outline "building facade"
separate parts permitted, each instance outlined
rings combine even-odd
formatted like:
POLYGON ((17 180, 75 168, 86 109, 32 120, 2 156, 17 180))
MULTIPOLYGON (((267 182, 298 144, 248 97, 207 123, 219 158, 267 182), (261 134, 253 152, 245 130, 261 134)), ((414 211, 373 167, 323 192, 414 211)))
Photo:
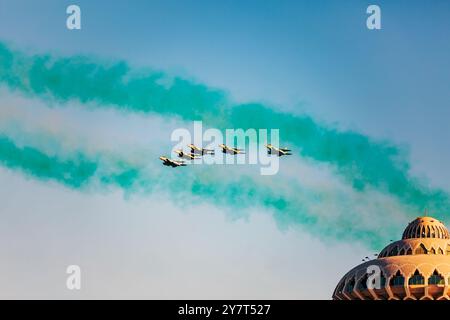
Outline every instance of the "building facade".
POLYGON ((441 222, 434 218, 426 216, 417 218, 406 227, 401 240, 392 242, 381 251, 376 259, 362 263, 348 272, 339 282, 332 296, 335 300, 430 300, 450 300, 450 235, 448 230, 441 222), (379 286, 373 288, 372 275, 374 269, 380 271, 378 281, 379 286))

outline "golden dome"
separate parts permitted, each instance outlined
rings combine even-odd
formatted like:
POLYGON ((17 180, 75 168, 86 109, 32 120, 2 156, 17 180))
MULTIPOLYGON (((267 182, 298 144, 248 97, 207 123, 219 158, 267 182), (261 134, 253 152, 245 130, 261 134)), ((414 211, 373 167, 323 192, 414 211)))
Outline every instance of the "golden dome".
POLYGON ((409 299, 413 300, 422 299, 443 299, 450 300, 450 240, 449 233, 446 227, 436 219, 431 217, 418 217, 408 225, 403 234, 402 240, 392 242, 381 251, 376 259, 362 263, 348 272, 338 284, 333 294, 333 299, 346 300, 360 299, 364 300, 393 299, 409 299), (369 289, 367 281, 374 267, 380 269, 380 288, 369 289))

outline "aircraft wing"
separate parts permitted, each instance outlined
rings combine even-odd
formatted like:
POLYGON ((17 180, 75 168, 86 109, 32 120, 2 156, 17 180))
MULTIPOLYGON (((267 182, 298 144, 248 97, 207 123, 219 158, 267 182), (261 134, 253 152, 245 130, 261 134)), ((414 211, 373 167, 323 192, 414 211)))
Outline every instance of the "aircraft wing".
POLYGON ((191 152, 197 151, 201 151, 201 148, 198 147, 192 144, 188 145, 189 149, 190 147, 191 152))

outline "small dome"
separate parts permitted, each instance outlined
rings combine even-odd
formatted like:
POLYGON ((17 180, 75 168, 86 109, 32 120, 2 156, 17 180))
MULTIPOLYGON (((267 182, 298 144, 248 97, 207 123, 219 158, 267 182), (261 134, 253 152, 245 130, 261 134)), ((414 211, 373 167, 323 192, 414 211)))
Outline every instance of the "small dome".
POLYGON ((427 238, 450 239, 449 231, 447 229, 441 222, 436 219, 432 217, 424 216, 426 217, 418 217, 413 221, 409 223, 403 234, 402 239, 427 238))

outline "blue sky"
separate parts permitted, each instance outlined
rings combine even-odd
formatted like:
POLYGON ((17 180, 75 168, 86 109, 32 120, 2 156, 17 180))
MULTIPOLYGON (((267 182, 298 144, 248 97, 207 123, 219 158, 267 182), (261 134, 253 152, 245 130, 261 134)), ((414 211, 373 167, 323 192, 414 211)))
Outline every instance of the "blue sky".
MULTIPOLYGON (((345 129, 354 129, 372 137, 389 139, 410 150, 413 173, 446 190, 450 189, 450 172, 446 165, 450 160, 447 142, 450 137, 450 129, 447 123, 450 116, 450 41, 449 1, 397 1, 376 1, 382 12, 382 31, 369 31, 365 25, 368 1, 176 1, 22 1, 0 0, 0 39, 19 49, 62 54, 87 54, 109 59, 124 59, 134 66, 160 69, 225 90, 238 102, 262 101, 289 112, 312 114, 318 119, 345 129), (70 4, 78 4, 82 11, 82 31, 70 31, 65 28, 65 8, 70 4)), ((328 262, 317 256, 315 261, 305 261, 310 251, 319 252, 325 249, 319 239, 302 235, 295 243, 310 241, 298 252, 298 257, 292 258, 293 248, 280 258, 292 266, 309 265, 305 270, 328 262)), ((328 297, 338 274, 357 262, 366 251, 356 245, 344 244, 334 249, 348 258, 350 262, 340 264, 324 282, 323 291, 313 293, 313 297, 328 297)), ((44 198, 64 192, 61 203, 74 201, 65 191, 43 189, 35 182, 22 182, 19 175, 15 192, 23 188, 43 192, 44 198)), ((271 228, 270 222, 258 220, 256 224, 244 225, 245 233, 255 235, 271 228)), ((83 199, 84 206, 77 211, 110 210, 106 202, 83 199)), ((307 292, 296 293, 299 287, 288 288, 287 284, 278 289, 287 293, 283 297, 308 297, 307 292)), ((232 225, 226 221, 214 221, 218 229, 222 223, 228 235, 233 234, 232 225)), ((168 202, 161 206, 168 206, 176 218, 181 213, 168 202)), ((101 296, 106 287, 88 293, 101 296)), ((24 209, 11 204, 11 212, 24 209)), ((49 218, 58 213, 50 210, 46 213, 49 218)), ((280 234, 280 246, 288 239, 280 234)), ((15 219, 17 228, 23 228, 22 222, 15 219)), ((218 240, 225 251, 232 249, 218 240)), ((123 223, 117 211, 117 225, 123 223)), ((200 215, 212 208, 201 208, 200 215)), ((2 189, 2 200, 6 197, 6 190, 2 189)), ((113 235, 108 235, 110 241, 116 241, 113 235)), ((110 203, 120 203, 115 197, 110 203)), ((275 266, 272 273, 281 272, 275 266)), ((264 248, 260 247, 258 252, 264 254, 264 248)), ((10 173, 2 173, 4 180, 10 173)), ((140 228, 138 221, 132 228, 140 228)), ((16 288, 17 295, 24 293, 16 288)), ((294 271, 286 273, 292 277, 294 271)), ((140 205, 128 204, 134 208, 140 205)))

